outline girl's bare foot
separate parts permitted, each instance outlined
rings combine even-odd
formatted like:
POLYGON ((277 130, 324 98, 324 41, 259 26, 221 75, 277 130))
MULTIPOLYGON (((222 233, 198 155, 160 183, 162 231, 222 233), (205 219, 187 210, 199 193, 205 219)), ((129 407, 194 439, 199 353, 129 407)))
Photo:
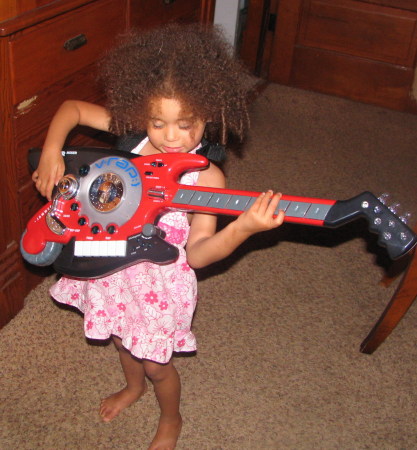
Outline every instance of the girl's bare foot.
POLYGON ((104 422, 110 422, 114 418, 124 409, 128 407, 135 402, 147 392, 147 386, 145 382, 143 389, 141 391, 131 390, 126 387, 120 391, 102 400, 101 402, 99 414, 104 422))
POLYGON ((171 450, 175 449, 177 441, 181 432, 182 424, 182 419, 180 414, 177 419, 165 419, 161 417, 159 423, 158 427, 157 432, 148 450, 171 450))

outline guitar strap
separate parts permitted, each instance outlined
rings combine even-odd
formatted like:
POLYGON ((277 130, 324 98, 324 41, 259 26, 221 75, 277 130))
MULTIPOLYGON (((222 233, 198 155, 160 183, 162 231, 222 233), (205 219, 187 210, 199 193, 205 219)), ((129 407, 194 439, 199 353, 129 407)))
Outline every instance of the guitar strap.
MULTIPOLYGON (((219 163, 225 160, 226 156, 225 146, 218 144, 213 144, 209 142, 203 137, 201 148, 196 151, 197 154, 204 156, 212 162, 219 163)), ((116 142, 116 150, 130 152, 146 137, 146 133, 128 133, 119 137, 116 142)))
POLYGON ((116 146, 116 150, 128 152, 130 152, 146 137, 146 133, 127 133, 117 138, 115 146, 116 146))

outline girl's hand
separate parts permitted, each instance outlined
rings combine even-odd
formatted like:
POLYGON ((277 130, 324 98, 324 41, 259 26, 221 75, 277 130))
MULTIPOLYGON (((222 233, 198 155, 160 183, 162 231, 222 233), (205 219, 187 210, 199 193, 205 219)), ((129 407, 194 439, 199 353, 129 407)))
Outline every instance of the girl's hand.
POLYGON ((274 195, 272 191, 269 191, 260 195, 249 209, 240 215, 236 221, 236 224, 243 233, 251 234, 272 229, 278 227, 283 223, 285 214, 283 210, 279 210, 278 214, 274 217, 275 212, 277 209, 282 194, 276 194, 274 195))
POLYGON ((275 215, 275 211, 277 210, 281 194, 274 195, 271 190, 259 196, 248 210, 239 215, 237 219, 231 222, 225 227, 216 232, 216 216, 209 214, 202 214, 196 213, 193 215, 189 237, 187 245, 187 260, 191 267, 196 268, 201 268, 220 260, 228 256, 241 244, 252 235, 258 232, 269 230, 280 226, 284 220, 284 211, 280 211, 275 215))
POLYGON ((63 175, 65 170, 64 160, 60 152, 55 152, 48 155, 44 149, 41 156, 38 168, 33 173, 32 178, 38 191, 50 201, 51 199, 53 189, 57 184, 63 175))
POLYGON ((103 131, 109 131, 110 121, 110 115, 106 109, 102 106, 76 100, 67 100, 61 104, 51 121, 46 138, 38 167, 32 175, 32 180, 34 181, 39 192, 50 201, 53 188, 59 181, 63 175, 65 170, 64 160, 61 153, 68 135, 71 130, 78 125, 82 125, 103 131))

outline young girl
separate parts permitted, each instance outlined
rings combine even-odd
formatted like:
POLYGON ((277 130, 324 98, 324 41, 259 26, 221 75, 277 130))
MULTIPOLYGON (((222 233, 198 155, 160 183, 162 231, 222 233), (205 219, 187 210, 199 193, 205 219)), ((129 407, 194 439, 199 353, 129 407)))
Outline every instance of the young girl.
MULTIPOLYGON (((175 263, 164 265, 143 262, 106 277, 89 281, 62 277, 51 289, 51 294, 57 301, 75 306, 83 312, 85 333, 88 338, 107 339, 111 336, 117 348, 126 380, 126 388, 102 400, 100 408, 101 419, 107 423, 147 392, 146 377, 152 382, 160 408, 159 425, 149 449, 174 449, 183 423, 180 413, 180 380, 172 359, 173 352, 187 352, 196 350, 195 338, 190 329, 197 298, 195 274, 191 268, 201 268, 229 255, 252 234, 277 227, 283 222, 283 211, 274 216, 280 196, 268 192, 261 194, 251 208, 221 230, 216 233, 216 216, 202 213, 189 214, 177 211, 164 214, 158 224, 166 233, 168 241, 179 248, 180 256, 175 263)), ((77 125, 84 125, 122 135, 145 132, 146 136, 131 150, 141 155, 164 153, 193 153, 200 151, 203 138, 224 144, 229 134, 242 138, 248 126, 247 101, 248 90, 243 72, 218 29, 197 26, 171 25, 153 31, 131 35, 107 56, 102 68, 108 102, 106 108, 80 101, 65 101, 51 122, 38 167, 33 176, 37 189, 50 200, 53 187, 65 172, 61 151, 68 133, 77 125)), ((206 170, 187 173, 180 180, 185 184, 225 188, 224 173, 211 163, 206 170)))

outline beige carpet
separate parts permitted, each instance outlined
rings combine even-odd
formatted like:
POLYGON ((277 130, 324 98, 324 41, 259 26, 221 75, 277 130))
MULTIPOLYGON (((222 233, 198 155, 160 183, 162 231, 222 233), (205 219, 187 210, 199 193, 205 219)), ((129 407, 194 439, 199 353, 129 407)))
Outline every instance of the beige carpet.
MULTIPOLYGON (((376 239, 360 221, 336 230, 330 230, 287 224, 278 230, 253 237, 226 261, 200 272, 200 300, 193 326, 200 345, 196 356, 175 359, 183 384, 183 432, 177 448, 190 450, 317 449, 417 449, 416 306, 412 307, 397 329, 373 355, 360 354, 358 347, 384 308, 398 282, 387 289, 378 284, 389 264, 385 251, 375 245, 376 239)), ((226 167, 231 187, 250 190, 276 189, 288 194, 344 199, 368 189, 377 194, 388 192, 405 206, 417 219, 416 178, 417 117, 314 93, 271 84, 255 102, 252 113, 252 132, 241 156, 232 155, 226 167)), ((48 297, 47 288, 54 280, 50 278, 29 295, 25 309, 0 332, 0 449, 145 449, 157 425, 158 411, 152 391, 110 424, 101 423, 96 412, 100 399, 124 385, 116 353, 112 346, 88 344, 83 336, 81 315, 58 306, 48 297)))

